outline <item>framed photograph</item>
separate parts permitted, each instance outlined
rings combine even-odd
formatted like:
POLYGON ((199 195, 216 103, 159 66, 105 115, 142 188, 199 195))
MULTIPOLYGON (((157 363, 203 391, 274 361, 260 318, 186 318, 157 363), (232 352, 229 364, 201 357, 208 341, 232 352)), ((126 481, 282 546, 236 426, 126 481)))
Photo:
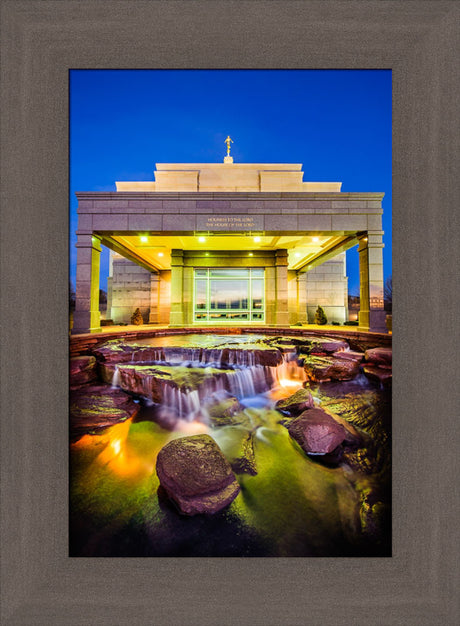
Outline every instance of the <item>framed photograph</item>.
POLYGON ((70 70, 71 337, 70 342, 70 556, 304 557, 308 556, 391 557, 391 125, 391 71, 384 70, 70 70), (147 170, 153 144, 158 156, 154 172, 147 170), (224 92, 232 106, 219 106, 224 92), (216 130, 232 127, 232 136, 216 130))
MULTIPOLYGON (((402 3, 275 3, 217 2, 62 3, 7 2, 3 3, 3 115, 3 184, 6 200, 2 214, 2 319, 6 333, 2 355, 2 619, 5 624, 145 623, 166 624, 326 623, 331 624, 455 624, 458 617, 455 525, 456 513, 454 473, 455 395, 451 393, 454 326, 450 314, 457 276, 451 177, 456 157, 454 58, 458 10, 454 2, 402 3), (392 553, 366 555, 325 551, 314 556, 260 552, 260 544, 245 558, 213 553, 185 554, 175 548, 158 558, 140 558, 141 554, 103 546, 104 538, 83 528, 84 542, 69 557, 69 526, 81 538, 69 507, 69 380, 68 266, 69 252, 69 71, 132 69, 176 70, 234 69, 313 70, 379 70, 392 73, 393 115, 393 248, 395 288, 392 459, 392 553), (430 390, 426 389, 427 338, 442 351, 443 358, 430 367, 430 390)), ((223 277, 192 275, 191 315, 244 315, 271 314, 265 290, 257 298, 257 277, 248 261, 249 276, 223 288, 223 277)), ((78 310, 91 315, 78 315, 82 330, 94 330, 90 307, 78 310)), ((236 152, 236 137, 233 144, 223 145, 227 158, 236 152)), ((214 229, 195 223, 198 238, 214 229)), ((117 228, 116 238, 133 236, 128 228, 117 228)), ((173 521, 170 493, 163 503, 173 521)), ((266 236, 257 232, 256 216, 250 237, 266 236)), ((231 106, 228 94, 222 94, 222 106, 231 106)))

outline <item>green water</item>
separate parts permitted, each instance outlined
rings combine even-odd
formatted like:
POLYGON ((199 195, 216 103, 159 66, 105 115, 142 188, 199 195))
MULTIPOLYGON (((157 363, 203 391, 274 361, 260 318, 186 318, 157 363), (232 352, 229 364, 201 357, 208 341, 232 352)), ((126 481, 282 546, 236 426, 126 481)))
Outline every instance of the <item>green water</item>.
MULTIPOLYGON (((281 415, 272 409, 257 409, 258 417, 264 424, 252 434, 257 475, 236 474, 242 490, 229 507, 213 516, 183 517, 158 491, 159 483, 155 470, 156 457, 160 449, 173 438, 204 432, 210 433, 225 453, 226 427, 211 429, 203 424, 180 422, 174 432, 165 430, 151 420, 151 409, 144 407, 136 418, 110 428, 99 435, 86 435, 71 446, 71 556, 363 556, 389 553, 389 535, 370 540, 362 526, 362 493, 374 486, 377 477, 364 475, 342 467, 326 467, 308 457, 289 436, 287 429, 277 423, 281 415)), ((341 404, 337 394, 329 401, 341 404)), ((323 402, 326 396, 322 388, 323 402)))

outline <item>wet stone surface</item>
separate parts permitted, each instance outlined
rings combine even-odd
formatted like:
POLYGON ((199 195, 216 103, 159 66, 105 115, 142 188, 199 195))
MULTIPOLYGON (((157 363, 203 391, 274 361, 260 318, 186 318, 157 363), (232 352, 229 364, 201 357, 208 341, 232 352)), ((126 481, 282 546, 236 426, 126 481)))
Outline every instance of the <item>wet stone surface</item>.
POLYGON ((162 448, 157 458, 156 469, 161 486, 178 507, 184 515, 213 514, 230 504, 241 490, 229 463, 213 439, 207 435, 197 435, 173 440, 162 448))

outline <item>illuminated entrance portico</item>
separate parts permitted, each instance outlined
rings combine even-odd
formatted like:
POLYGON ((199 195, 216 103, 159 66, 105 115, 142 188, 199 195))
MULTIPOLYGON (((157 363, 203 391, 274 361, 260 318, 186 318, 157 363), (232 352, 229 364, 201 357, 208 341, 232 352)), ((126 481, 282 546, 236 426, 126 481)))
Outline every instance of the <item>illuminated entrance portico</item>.
POLYGON ((116 301, 122 291, 127 310, 133 312, 140 297, 139 285, 144 284, 144 321, 152 323, 168 323, 172 326, 221 324, 286 326, 307 320, 323 297, 332 311, 346 311, 346 287, 344 251, 359 243, 361 309, 359 319, 361 328, 385 332, 383 304, 383 275, 381 215, 383 193, 340 193, 341 183, 304 183, 301 164, 236 164, 227 162, 220 164, 158 164, 154 182, 117 182, 117 193, 78 192, 77 294, 73 333, 99 331, 99 254, 101 242, 119 255, 112 260, 119 277, 126 273, 125 258, 133 262, 139 270, 139 281, 125 281, 122 288, 116 288, 115 273, 112 284, 112 311, 118 312, 116 301))

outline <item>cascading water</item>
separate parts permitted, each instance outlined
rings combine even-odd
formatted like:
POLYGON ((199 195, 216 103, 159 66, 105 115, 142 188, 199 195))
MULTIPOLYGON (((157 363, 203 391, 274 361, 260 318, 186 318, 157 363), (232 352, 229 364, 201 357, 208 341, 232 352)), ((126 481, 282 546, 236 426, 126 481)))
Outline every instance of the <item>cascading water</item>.
POLYGON ((115 368, 112 380, 112 386, 111 384, 112 389, 115 389, 119 387, 121 379, 120 374, 118 367, 115 367, 115 368))
POLYGON ((297 358, 297 353, 294 351, 287 351, 282 353, 283 362, 274 369, 275 380, 283 387, 300 387, 307 378, 305 371, 298 363, 297 358))

